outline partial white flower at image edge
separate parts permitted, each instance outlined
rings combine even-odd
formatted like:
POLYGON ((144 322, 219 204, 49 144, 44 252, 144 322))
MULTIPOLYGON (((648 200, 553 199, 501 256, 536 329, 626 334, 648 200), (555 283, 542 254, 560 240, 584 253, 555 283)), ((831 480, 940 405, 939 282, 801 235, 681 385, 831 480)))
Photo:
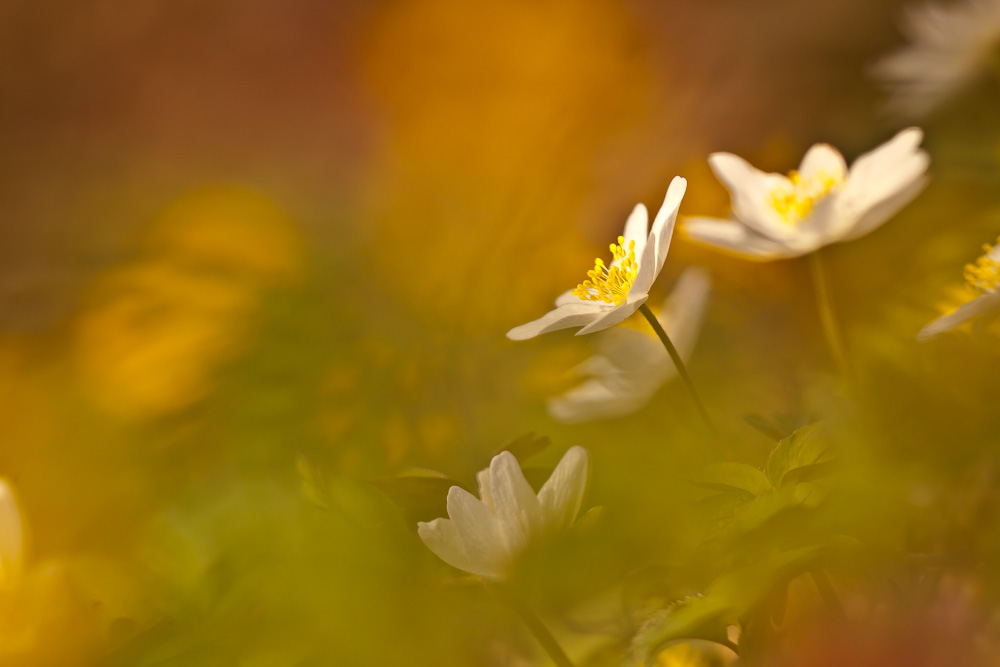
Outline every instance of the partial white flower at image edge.
POLYGON ((991 67, 1000 68, 1000 0, 961 0, 947 4, 935 2, 908 7, 904 15, 903 30, 910 43, 875 63, 871 72, 885 87, 889 94, 888 108, 898 116, 915 118, 926 115, 991 67))
POLYGON ((12 583, 18 576, 23 566, 24 531, 21 516, 13 489, 5 479, 0 478, 0 587, 12 583))
POLYGON ((964 273, 967 283, 981 294, 977 297, 959 307, 953 311, 933 321, 921 329, 917 335, 918 340, 924 341, 942 333, 952 330, 976 317, 989 313, 1000 311, 1000 254, 1000 238, 996 246, 984 245, 984 255, 977 259, 975 263, 966 265, 964 273))
POLYGON ((537 539, 564 531, 575 521, 580 509, 587 483, 589 468, 589 456, 585 448, 574 446, 567 451, 537 495, 527 481, 514 455, 505 451, 494 457, 488 467, 477 474, 480 498, 457 486, 451 487, 447 497, 448 518, 418 523, 418 534, 431 551, 448 564, 487 580, 500 581, 508 577, 518 556, 537 539))
MULTIPOLYGON (((625 416, 643 407, 660 387, 677 376, 677 369, 654 334, 636 329, 619 327, 600 334, 596 345, 598 354, 581 363, 574 371, 586 378, 582 383, 548 402, 548 411, 553 418, 564 423, 574 423, 625 416)), ((667 297, 657 318, 674 343, 682 359, 687 362, 693 351, 703 320, 711 283, 709 271, 698 267, 690 267, 683 272, 671 294, 667 297)))
POLYGON ((507 332, 507 337, 513 340, 525 340, 548 332, 574 327, 582 327, 576 335, 587 334, 605 329, 621 322, 631 315, 647 300, 650 289, 663 266, 668 252, 680 204, 686 191, 687 180, 676 176, 670 184, 663 202, 650 228, 646 206, 637 204, 626 221, 623 233, 616 244, 611 244, 613 259, 609 266, 598 258, 584 283, 556 298, 556 308, 537 320, 516 327, 507 332))
POLYGON ((918 128, 908 128, 877 148, 859 157, 849 169, 842 155, 828 144, 816 144, 807 151, 798 169, 787 176, 758 170, 741 157, 728 153, 714 153, 708 161, 716 176, 731 193, 732 213, 729 220, 704 217, 689 217, 682 221, 683 232, 691 240, 750 259, 765 261, 803 256, 830 244, 857 239, 875 230, 916 197, 926 184, 929 158, 919 147, 924 133, 918 128))

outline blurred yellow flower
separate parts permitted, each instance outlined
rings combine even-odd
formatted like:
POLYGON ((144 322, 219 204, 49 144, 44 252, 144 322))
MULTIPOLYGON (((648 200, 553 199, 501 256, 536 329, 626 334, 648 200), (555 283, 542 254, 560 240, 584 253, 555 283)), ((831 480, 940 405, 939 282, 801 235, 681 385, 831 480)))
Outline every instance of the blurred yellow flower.
POLYGON ((997 289, 1000 281, 1000 238, 994 247, 986 243, 983 247, 984 254, 973 263, 966 265, 964 272, 967 285, 979 295, 960 306, 951 312, 935 320, 921 329, 917 335, 918 340, 926 340, 939 334, 951 330, 976 317, 1000 309, 1000 293, 997 289))
POLYGON ((657 657, 656 661, 651 664, 650 667, 706 667, 710 664, 700 652, 687 643, 680 643, 669 647, 661 652, 657 657))
POLYGON ((501 580, 509 576, 515 559, 536 539, 568 529, 579 513, 588 478, 589 458, 587 451, 580 447, 572 447, 566 453, 537 495, 526 480, 517 460, 510 452, 502 452, 493 458, 489 467, 477 474, 480 499, 458 486, 451 487, 446 500, 449 518, 417 523, 419 536, 437 556, 452 566, 485 579, 501 580))
POLYGON ((708 159, 713 171, 731 193, 732 217, 728 220, 700 217, 686 218, 682 230, 694 241, 726 250, 749 259, 768 260, 796 257, 810 253, 829 244, 856 239, 876 229, 912 200, 925 186, 929 157, 918 148, 923 136, 919 128, 908 128, 874 150, 859 157, 849 170, 841 154, 829 145, 816 143, 805 155, 798 170, 788 176, 760 171, 738 156, 727 153, 715 153, 708 159))
POLYGON ((927 114, 967 84, 970 80, 988 70, 992 62, 995 68, 1000 44, 1000 0, 961 0, 947 4, 933 2, 907 8, 903 29, 911 43, 878 61, 873 68, 873 73, 890 92, 889 108, 900 116, 919 117, 927 114))
POLYGON ((623 236, 618 236, 618 243, 610 246, 614 258, 608 267, 598 257, 594 269, 587 273, 588 278, 574 289, 556 298, 556 308, 537 320, 516 327, 507 332, 507 337, 513 340, 524 340, 547 332, 573 327, 581 327, 577 335, 603 330, 624 320, 637 310, 648 298, 650 288, 663 267, 668 252, 679 207, 686 189, 687 180, 675 176, 669 187, 663 202, 650 227, 646 207, 641 203, 636 206, 626 221, 623 236))
MULTIPOLYGON (((584 382, 562 395, 548 401, 548 411, 558 422, 573 423, 623 416, 632 413, 646 404, 659 387, 676 376, 677 370, 656 336, 645 330, 619 327, 604 334, 597 343, 598 354, 586 360, 576 368, 576 372, 588 377, 584 382)), ((711 281, 707 270, 691 267, 683 272, 671 294, 667 297, 657 318, 675 345, 685 363, 692 353, 703 318, 711 281)))

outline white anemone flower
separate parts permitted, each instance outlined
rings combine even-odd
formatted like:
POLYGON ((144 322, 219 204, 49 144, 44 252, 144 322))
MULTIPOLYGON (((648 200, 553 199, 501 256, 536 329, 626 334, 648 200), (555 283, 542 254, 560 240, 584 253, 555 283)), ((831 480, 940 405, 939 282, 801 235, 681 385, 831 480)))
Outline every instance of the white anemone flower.
POLYGON ((450 487, 447 498, 448 518, 418 523, 418 534, 431 551, 448 564, 485 579, 498 581, 507 578, 517 557, 533 542, 545 536, 563 531, 571 525, 579 512, 588 478, 589 457, 585 448, 574 446, 567 451, 537 495, 527 481, 514 455, 506 451, 494 456, 489 467, 477 474, 480 498, 457 486, 450 487))
POLYGON ((975 263, 966 265, 964 272, 966 280, 970 287, 979 292, 978 296, 949 313, 935 320, 920 330, 917 335, 918 340, 926 340, 939 334, 953 329, 978 316, 1000 310, 1000 247, 1000 238, 996 246, 983 245, 984 255, 977 259, 975 263))
POLYGON ((995 67, 1000 56, 1000 0, 966 0, 948 4, 930 3, 909 8, 904 17, 903 30, 909 40, 908 45, 878 61, 872 69, 873 74, 885 84, 890 93, 889 108, 900 115, 914 117, 924 116, 976 77, 988 70, 992 61, 995 67))
MULTIPOLYGON (((548 411, 553 418, 564 423, 574 423, 625 416, 644 406, 660 387, 677 375, 676 367, 654 334, 622 326, 602 334, 597 344, 598 354, 577 365, 576 372, 588 378, 566 393, 548 402, 548 411)), ((692 266, 683 272, 671 294, 667 297, 657 318, 686 364, 693 351, 703 320, 711 283, 709 271, 692 266)))
POLYGON ((13 490, 7 481, 0 477, 0 586, 11 583, 19 574, 22 566, 23 556, 24 538, 22 520, 13 490))
POLYGON ((682 226, 686 235, 697 242, 717 247, 747 258, 762 261, 802 256, 830 244, 860 238, 880 226, 914 198, 926 184, 929 158, 919 147, 923 134, 919 128, 908 128, 875 149, 859 157, 849 169, 840 153, 828 144, 815 144, 806 153, 799 168, 788 176, 760 171, 738 156, 727 153, 715 153, 708 158, 712 171, 731 193, 732 214, 729 220, 700 217, 685 218, 682 226))
POLYGON ((574 327, 581 327, 577 335, 603 330, 624 320, 638 309, 647 299, 651 287, 662 268, 668 251, 680 204, 688 185, 684 178, 675 177, 670 184, 663 202, 647 234, 648 214, 646 207, 641 203, 637 205, 627 219, 623 234, 610 247, 614 259, 609 267, 599 257, 595 262, 595 268, 587 273, 588 279, 556 300, 556 308, 538 319, 510 330, 506 335, 513 340, 524 340, 547 332, 574 327))

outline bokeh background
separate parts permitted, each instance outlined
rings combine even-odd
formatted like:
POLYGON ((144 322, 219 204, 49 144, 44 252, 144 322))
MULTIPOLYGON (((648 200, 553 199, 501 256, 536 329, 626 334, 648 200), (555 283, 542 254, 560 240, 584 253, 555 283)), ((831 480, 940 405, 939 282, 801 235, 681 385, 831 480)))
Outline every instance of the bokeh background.
MULTIPOLYGON (((545 659, 511 613, 431 555, 415 536, 415 521, 441 515, 442 506, 416 501, 398 476, 429 469, 466 483, 505 444, 533 431, 552 443, 524 463, 549 468, 570 445, 584 445, 592 454, 590 530, 525 568, 525 592, 576 654, 610 665, 655 603, 698 592, 723 563, 690 556, 705 529, 688 478, 713 455, 681 385, 670 384, 633 417, 582 426, 560 426, 545 413, 545 399, 573 386, 570 369, 590 354, 589 341, 562 333, 515 345, 503 333, 547 311, 554 296, 579 282, 639 200, 654 207, 675 173, 690 179, 681 214, 726 215, 729 198, 704 161, 711 151, 732 150, 765 169, 787 172, 813 142, 830 141, 851 160, 906 125, 884 112, 884 95, 868 74, 873 61, 901 44, 898 1, 441 0, 132 0, 3 0, 0 5, 0 472, 15 487, 30 537, 23 581, 0 594, 0 665, 533 665, 545 659)), ((873 609, 892 609, 888 593, 857 570, 897 573, 911 614, 872 641, 887 655, 926 643, 955 661, 899 664, 957 664, 995 626, 997 523, 997 340, 989 328, 918 346, 914 332, 961 298, 961 267, 1000 232, 1000 87, 981 81, 924 123, 934 182, 913 205, 868 238, 829 251, 829 271, 849 347, 866 389, 861 399, 844 397, 822 338, 805 261, 751 264, 676 240, 653 298, 659 300, 687 264, 713 271, 713 300, 690 369, 741 460, 762 466, 774 441, 746 424, 746 415, 782 434, 819 418, 829 419, 850 471, 850 493, 814 527, 862 538, 879 556, 842 568, 834 583, 873 609), (906 584, 906 559, 917 552, 943 558, 937 581, 906 584)), ((809 625, 809 593, 804 593, 799 665, 832 639, 809 625)))

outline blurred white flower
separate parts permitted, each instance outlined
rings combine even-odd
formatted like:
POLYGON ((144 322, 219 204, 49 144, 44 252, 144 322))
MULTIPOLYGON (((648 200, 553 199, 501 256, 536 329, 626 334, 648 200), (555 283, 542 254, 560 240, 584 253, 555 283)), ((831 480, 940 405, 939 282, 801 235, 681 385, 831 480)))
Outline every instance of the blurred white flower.
POLYGON ((979 292, 979 296, 960 306, 955 310, 935 320, 920 330, 917 335, 918 340, 926 340, 941 333, 951 330, 980 315, 1000 309, 1000 292, 997 288, 1000 283, 1000 238, 996 246, 983 245, 984 255, 977 259, 975 263, 966 265, 964 273, 968 285, 979 292))
POLYGON ((22 520, 13 490, 7 481, 0 477, 0 586, 8 584, 17 578, 21 570, 23 561, 23 544, 24 538, 22 520))
MULTIPOLYGON (((598 354, 577 366, 576 371, 588 379, 563 395, 548 401, 549 414, 558 421, 570 423, 623 416, 640 409, 663 384, 677 375, 677 369, 654 334, 623 327, 606 332, 597 342, 598 354)), ((692 267, 682 273, 672 293, 667 297, 657 318, 675 345, 685 363, 692 353, 702 323, 711 281, 708 270, 692 267)))
POLYGON ((514 328, 507 332, 507 337, 513 340, 523 340, 548 332, 571 327, 582 327, 576 335, 591 333, 610 327, 626 319, 646 301, 649 290, 663 266, 669 247, 679 207, 688 183, 684 178, 675 177, 670 184, 663 203, 655 217, 647 238, 648 214, 646 207, 641 203, 636 206, 626 221, 623 236, 619 236, 617 244, 609 245, 614 258, 609 267, 599 257, 595 262, 595 268, 587 273, 589 279, 559 297, 555 302, 557 307, 539 319, 514 328))
POLYGON ((516 459, 510 452, 502 452, 493 458, 489 467, 477 474, 480 499, 457 486, 450 487, 447 499, 448 518, 418 523, 418 534, 427 546, 440 558, 454 567, 486 579, 501 580, 507 577, 517 556, 523 552, 533 540, 565 530, 573 523, 580 509, 588 477, 589 457, 586 450, 578 446, 569 449, 537 495, 526 480, 516 459))
POLYGON ((925 115, 975 77, 988 69, 992 60, 995 65, 1000 57, 1000 0, 965 0, 949 4, 931 3, 908 8, 904 16, 903 30, 910 42, 907 46, 883 58, 874 65, 872 73, 885 84, 890 93, 889 108, 900 116, 917 117, 925 115))
POLYGON ((805 155, 798 170, 787 176, 762 172, 738 156, 726 152, 710 155, 709 163, 716 176, 731 192, 732 214, 729 220, 695 217, 684 219, 683 230, 692 240, 727 250, 750 259, 769 260, 802 256, 832 243, 856 239, 876 229, 916 196, 926 184, 929 158, 919 147, 923 135, 919 128, 910 128, 900 132, 891 140, 858 158, 849 170, 841 154, 829 145, 816 143, 805 155))

